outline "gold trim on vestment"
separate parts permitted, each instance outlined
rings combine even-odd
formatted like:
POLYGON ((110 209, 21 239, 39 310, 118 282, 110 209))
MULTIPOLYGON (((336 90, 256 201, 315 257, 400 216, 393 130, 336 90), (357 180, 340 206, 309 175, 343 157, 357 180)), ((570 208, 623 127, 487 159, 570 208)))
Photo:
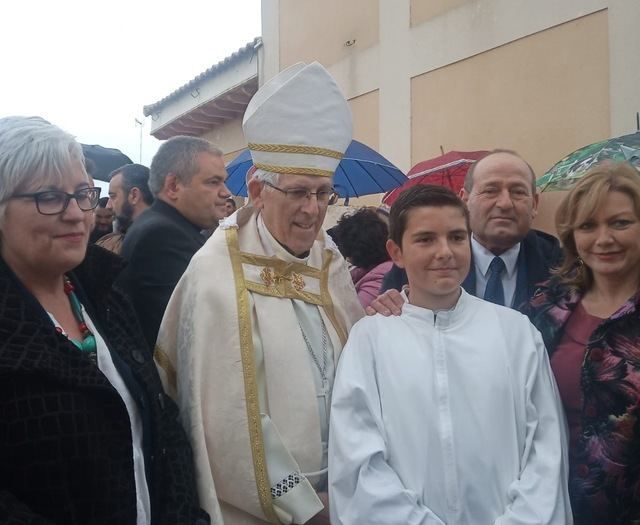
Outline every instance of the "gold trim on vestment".
POLYGON ((169 385, 176 393, 177 391, 177 375, 176 371, 167 355, 160 347, 161 346, 156 345, 154 349, 154 359, 158 365, 165 371, 169 385))
POLYGON ((337 334, 342 346, 346 345, 347 334, 337 319, 329 288, 329 270, 332 259, 332 251, 326 248, 322 255, 322 269, 318 269, 303 263, 285 261, 274 256, 270 257, 242 252, 238 253, 242 263, 273 269, 274 277, 273 282, 269 285, 246 280, 245 284, 248 290, 265 295, 282 298, 297 299, 323 307, 337 334), (307 276, 313 279, 319 279, 320 294, 302 291, 296 288, 294 282, 294 275, 307 276))
POLYGON ((271 144, 248 143, 248 148, 253 151, 280 153, 305 154, 315 155, 333 158, 340 160, 344 154, 343 152, 319 147, 303 145, 271 144))
POLYGON ((248 427, 258 495, 263 512, 269 521, 276 524, 280 523, 273 506, 266 462, 260 412, 251 325, 248 291, 244 278, 238 243, 237 228, 230 228, 225 231, 234 277, 239 325, 239 337, 245 392, 248 427))
POLYGON ((346 333, 338 322, 329 289, 329 271, 333 253, 328 249, 323 250, 321 270, 300 262, 289 262, 273 256, 269 257, 239 251, 238 228, 230 228, 225 231, 234 277, 239 325, 240 347, 243 372, 249 433, 257 490, 262 509, 267 519, 274 523, 280 523, 274 510, 266 461, 260 414, 260 408, 252 333, 251 314, 249 307, 249 291, 268 296, 301 300, 324 308, 326 314, 343 346, 346 341, 346 333), (246 280, 243 265, 263 267, 259 274, 263 283, 246 280), (318 280, 320 293, 305 292, 310 280, 318 280))
POLYGON ((271 172, 284 174, 305 175, 328 177, 332 177, 335 173, 330 170, 324 170, 316 168, 310 168, 290 166, 280 166, 271 164, 257 163, 253 163, 256 168, 271 172))
POLYGON ((346 343, 347 339, 347 334, 343 328, 339 323, 337 318, 329 289, 329 284, 328 280, 329 272, 329 267, 333 256, 331 250, 325 249, 323 252, 323 258, 321 274, 323 276, 320 281, 322 302, 323 302, 326 314, 333 326, 340 340, 343 348, 346 343))
POLYGON ((239 256, 242 263, 264 268, 260 273, 262 283, 248 280, 243 276, 247 289, 263 295, 281 298, 298 299, 319 306, 324 306, 324 300, 320 294, 306 291, 307 283, 304 278, 317 280, 321 282, 328 279, 328 266, 325 275, 322 271, 302 263, 284 261, 276 257, 269 257, 240 252, 239 256))

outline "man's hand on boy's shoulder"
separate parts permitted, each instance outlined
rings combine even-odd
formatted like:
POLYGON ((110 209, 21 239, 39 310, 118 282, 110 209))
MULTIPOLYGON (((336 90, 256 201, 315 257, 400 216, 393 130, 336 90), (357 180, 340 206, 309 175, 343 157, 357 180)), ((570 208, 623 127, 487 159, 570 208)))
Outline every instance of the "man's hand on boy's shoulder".
POLYGON ((401 314, 402 308, 405 302, 405 300, 401 293, 394 289, 390 289, 380 295, 370 303, 370 305, 365 309, 367 315, 375 315, 377 312, 384 316, 390 316, 392 315, 397 316, 401 314))

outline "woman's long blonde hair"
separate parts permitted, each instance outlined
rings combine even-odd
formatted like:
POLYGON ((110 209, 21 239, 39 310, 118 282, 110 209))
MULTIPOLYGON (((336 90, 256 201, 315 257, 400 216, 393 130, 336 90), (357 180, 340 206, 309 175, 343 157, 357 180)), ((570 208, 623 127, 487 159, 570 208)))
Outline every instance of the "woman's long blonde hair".
POLYGON ((577 252, 574 236, 574 231, 582 224, 592 218, 610 192, 616 191, 629 196, 632 201, 636 217, 640 219, 640 173, 634 166, 627 162, 605 161, 591 168, 569 192, 560 204, 557 210, 555 219, 557 232, 564 249, 565 254, 563 262, 554 272, 560 281, 577 291, 584 293, 593 285, 593 277, 591 269, 584 265, 577 252))

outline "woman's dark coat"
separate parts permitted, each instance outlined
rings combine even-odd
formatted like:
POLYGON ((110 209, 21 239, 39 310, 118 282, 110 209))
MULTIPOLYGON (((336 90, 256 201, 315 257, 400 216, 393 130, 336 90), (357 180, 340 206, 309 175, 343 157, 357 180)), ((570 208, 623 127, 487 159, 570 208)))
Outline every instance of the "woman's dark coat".
MULTIPOLYGON (((130 422, 124 402, 97 366, 62 335, 58 334, 45 311, 11 271, 4 261, 0 259, 0 523, 115 524, 136 524, 136 492, 134 479, 130 422)), ((138 405, 143 422, 143 445, 151 505, 152 524, 207 524, 207 514, 199 508, 191 452, 185 435, 179 423, 177 407, 164 393, 155 367, 130 304, 111 284, 122 266, 118 257, 98 247, 90 246, 85 261, 70 274, 78 295, 110 350, 114 363, 138 405)))

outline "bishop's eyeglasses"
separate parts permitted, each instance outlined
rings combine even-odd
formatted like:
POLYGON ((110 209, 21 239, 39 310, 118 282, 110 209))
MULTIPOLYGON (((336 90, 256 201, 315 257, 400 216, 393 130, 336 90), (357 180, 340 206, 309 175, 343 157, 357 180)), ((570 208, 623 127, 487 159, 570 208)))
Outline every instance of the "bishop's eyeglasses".
POLYGON ((312 194, 316 196, 318 203, 323 204, 328 204, 330 200, 336 193, 334 187, 322 188, 314 192, 313 192, 305 188, 301 188, 283 189, 265 181, 264 184, 284 194, 286 198, 292 201, 299 202, 311 198, 312 194))
POLYGON ((68 193, 56 190, 50 190, 32 193, 23 193, 15 194, 9 198, 29 198, 34 199, 38 213, 45 215, 55 215, 63 213, 67 208, 71 199, 75 199, 81 211, 89 211, 95 209, 98 204, 100 196, 101 188, 97 187, 87 187, 79 190, 73 193, 68 193))

